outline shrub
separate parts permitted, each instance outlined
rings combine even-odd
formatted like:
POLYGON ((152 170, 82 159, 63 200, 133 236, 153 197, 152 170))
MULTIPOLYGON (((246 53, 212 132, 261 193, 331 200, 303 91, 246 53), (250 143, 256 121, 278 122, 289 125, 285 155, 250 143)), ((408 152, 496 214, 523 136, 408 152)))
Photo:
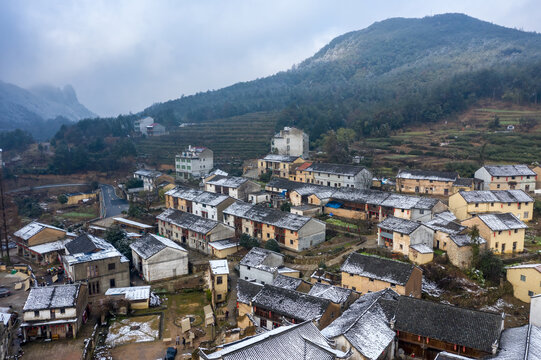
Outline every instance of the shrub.
POLYGON ((279 253, 280 251, 280 247, 278 243, 275 239, 271 239, 267 241, 265 245, 265 249, 277 252, 279 253))
POLYGON ((68 201, 68 197, 64 194, 60 194, 62 195, 58 195, 57 199, 60 204, 66 204, 68 201))
POLYGON ((252 249, 254 247, 258 247, 259 245, 259 241, 255 238, 243 233, 240 237, 239 239, 239 243, 240 245, 248 250, 252 249))

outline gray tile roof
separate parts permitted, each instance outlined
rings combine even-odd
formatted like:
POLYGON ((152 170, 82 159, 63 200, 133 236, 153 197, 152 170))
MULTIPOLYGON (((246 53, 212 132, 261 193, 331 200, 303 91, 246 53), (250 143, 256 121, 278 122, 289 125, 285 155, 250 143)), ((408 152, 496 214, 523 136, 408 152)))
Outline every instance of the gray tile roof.
POLYGON ((357 253, 351 253, 343 264, 340 270, 347 273, 384 281, 400 285, 405 285, 408 281, 415 267, 410 264, 401 262, 394 260, 382 258, 375 256, 370 256, 357 253))
POLYGON ((320 163, 313 163, 304 170, 306 171, 310 171, 318 173, 322 173, 339 175, 348 176, 354 176, 366 168, 360 166, 340 164, 320 163))
POLYGON ((437 181, 442 181, 446 182, 455 181, 459 177, 457 172, 447 172, 427 170, 401 170, 395 178, 408 179, 430 180, 437 181))
MULTIPOLYGON (((101 238, 88 234, 84 234, 87 236, 81 238, 85 245, 84 247, 77 247, 71 248, 76 251, 83 250, 88 250, 91 246, 87 244, 87 240, 93 242, 96 250, 91 252, 71 252, 63 257, 64 260, 68 265, 72 265, 106 259, 119 258, 119 262, 129 262, 129 260, 116 249, 112 244, 101 238)), ((70 245, 74 240, 67 245, 70 245)))
POLYGON ((497 344, 499 339, 503 320, 501 315, 451 306, 413 298, 412 297, 400 296, 395 316, 395 330, 402 331, 436 340, 467 347, 491 353, 493 344, 497 344))
POLYGON ((157 235, 151 234, 147 234, 140 238, 130 245, 131 249, 144 259, 147 259, 163 250, 167 248, 171 248, 177 250, 187 252, 184 248, 179 245, 171 240, 157 235))
POLYGON ((263 285, 256 282, 250 282, 242 279, 238 279, 237 286, 237 301, 245 304, 249 304, 256 295, 263 289, 263 285))
POLYGON ((241 177, 231 177, 225 176, 217 175, 205 183, 217 186, 221 186, 231 188, 237 188, 248 181, 248 179, 241 177))
POLYGON ((389 216, 377 225, 383 230, 409 235, 410 234, 422 225, 422 224, 418 222, 405 219, 399 218, 393 216, 389 216))
POLYGON ((211 206, 216 206, 231 197, 221 194, 213 193, 191 188, 183 187, 177 187, 164 193, 173 197, 182 199, 211 206))
POLYGON ((534 360, 541 359, 541 328, 530 324, 519 327, 506 329, 502 332, 499 351, 497 355, 489 358, 496 360, 514 360, 518 359, 523 360, 534 360))
POLYGON ((92 240, 93 236, 88 234, 82 234, 65 245, 65 247, 69 254, 88 253, 99 251, 104 249, 101 248, 92 240))
POLYGON ((185 229, 199 233, 206 234, 220 224, 220 223, 211 219, 202 218, 202 217, 170 208, 171 209, 167 209, 156 217, 158 219, 178 226, 185 229))
MULTIPOLYGON (((459 247, 467 246, 472 244, 471 237, 469 234, 453 234, 455 235, 450 235, 449 238, 459 247)), ((481 237, 477 237, 477 241, 479 244, 483 244, 487 241, 481 237)))
POLYGON ((76 304, 81 284, 58 285, 41 287, 35 287, 31 288, 27 299, 24 306, 23 311, 35 311, 48 309, 74 307, 76 304))
POLYGON ((292 277, 279 274, 280 275, 277 275, 272 284, 273 285, 282 288, 292 290, 297 290, 297 289, 303 282, 303 280, 299 278, 294 278, 292 277))
POLYGON ((494 214, 482 214, 476 215, 493 231, 499 231, 519 229, 526 229, 527 225, 517 218, 514 214, 510 213, 496 213, 494 214))
POLYGON ((464 199, 468 203, 491 203, 495 202, 510 203, 523 203, 532 202, 535 200, 527 194, 521 190, 479 190, 477 191, 459 191, 459 193, 464 199))
POLYGON ((528 168, 528 166, 523 164, 518 165, 489 165, 483 166, 491 176, 509 177, 510 176, 535 176, 536 174, 535 172, 528 168))
POLYGON ((331 285, 319 283, 314 283, 308 294, 316 297, 320 297, 331 301, 337 304, 343 304, 347 301, 349 297, 353 292, 353 290, 331 285))
POLYGON ((15 232, 14 236, 18 237, 24 240, 27 240, 43 230, 48 228, 64 232, 66 232, 66 230, 62 229, 49 225, 37 222, 31 222, 15 232))
POLYGON ((276 209, 269 208, 265 206, 259 205, 244 204, 237 202, 226 208, 223 212, 225 214, 275 226, 281 228, 296 231, 300 230, 305 224, 312 220, 315 221, 319 221, 311 218, 281 211, 276 209))
POLYGON ((271 285, 266 284, 262 290, 253 298, 252 305, 288 317, 304 321, 317 319, 323 315, 331 303, 330 300, 320 298, 292 290, 285 289, 271 285))
POLYGON ((436 216, 430 220, 422 223, 426 226, 430 228, 435 231, 438 231, 449 234, 458 234, 462 232, 468 228, 463 226, 456 222, 447 220, 442 217, 436 216))
POLYGON ((269 162, 284 162, 291 163, 298 159, 300 157, 298 156, 281 155, 277 154, 267 154, 262 160, 269 162))
POLYGON ((254 247, 241 259, 240 264, 245 266, 256 267, 264 264, 265 261, 270 254, 275 254, 273 255, 279 256, 283 258, 282 254, 258 247, 254 247))

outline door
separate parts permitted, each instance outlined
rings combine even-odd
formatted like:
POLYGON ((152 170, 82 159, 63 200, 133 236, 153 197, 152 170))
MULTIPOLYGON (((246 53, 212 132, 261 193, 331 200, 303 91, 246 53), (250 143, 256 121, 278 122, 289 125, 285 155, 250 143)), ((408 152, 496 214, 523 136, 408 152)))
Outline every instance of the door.
POLYGON ((502 253, 506 252, 505 251, 505 245, 507 244, 502 244, 502 253))

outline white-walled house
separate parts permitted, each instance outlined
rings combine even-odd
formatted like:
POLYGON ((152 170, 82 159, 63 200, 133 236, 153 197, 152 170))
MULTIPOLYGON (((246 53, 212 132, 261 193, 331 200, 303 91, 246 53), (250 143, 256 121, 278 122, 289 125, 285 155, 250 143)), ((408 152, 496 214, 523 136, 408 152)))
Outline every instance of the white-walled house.
POLYGON ((212 193, 223 194, 239 200, 248 201, 248 194, 261 191, 261 186, 255 182, 242 177, 232 177, 216 175, 209 180, 205 182, 205 190, 212 193))
POLYGON ((175 168, 177 177, 181 179, 199 178, 208 174, 212 171, 213 165, 213 151, 205 147, 189 146, 175 157, 175 168))
POLYGON ((130 245, 132 252, 133 265, 142 276, 145 281, 149 282, 172 278, 182 275, 188 274, 188 254, 187 250, 171 240, 161 236, 152 234, 147 234, 130 245))
POLYGON ((307 177, 313 177, 313 183, 326 186, 333 187, 364 189, 368 189, 371 185, 373 176, 371 172, 365 168, 360 166, 338 164, 318 163, 313 163, 304 170, 308 175, 307 177))
POLYGON ((271 140, 271 153, 281 155, 300 156, 304 159, 308 159, 309 153, 309 136, 301 130, 293 127, 284 127, 284 129, 279 131, 271 140))
POLYGON ((298 278, 300 274, 298 270, 291 269, 283 266, 284 260, 284 255, 270 250, 254 247, 241 260, 239 264, 239 278, 248 281, 254 281, 261 284, 272 284, 275 278, 280 274, 293 277, 298 278))
POLYGON ((143 187, 145 191, 152 191, 156 189, 157 184, 156 182, 159 177, 162 176, 162 173, 158 171, 152 170, 141 169, 134 172, 134 178, 138 179, 143 181, 143 187))

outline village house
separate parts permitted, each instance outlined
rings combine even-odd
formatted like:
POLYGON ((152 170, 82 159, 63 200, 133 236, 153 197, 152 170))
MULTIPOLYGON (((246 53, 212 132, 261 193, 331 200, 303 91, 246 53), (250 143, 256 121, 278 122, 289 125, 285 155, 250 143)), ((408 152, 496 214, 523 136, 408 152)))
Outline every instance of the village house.
POLYGON ((258 176, 262 175, 269 172, 274 176, 283 178, 288 179, 291 172, 295 164, 301 164, 305 161, 299 156, 282 155, 274 154, 269 154, 263 158, 258 160, 258 176))
POLYGON ((259 191, 252 193, 248 194, 248 202, 254 205, 258 204, 269 203, 271 200, 271 195, 264 191, 259 191))
POLYGON ((322 334, 330 341, 336 344, 337 348, 345 352, 351 352, 350 360, 364 360, 368 359, 389 360, 394 359, 395 349, 395 333, 390 326, 394 313, 399 295, 391 289, 385 289, 377 292, 370 293, 362 296, 358 299, 339 317, 322 331, 322 334))
POLYGON ((247 201, 249 194, 261 191, 261 186, 255 182, 242 177, 232 177, 215 175, 211 180, 205 181, 205 190, 212 193, 223 194, 238 200, 247 201))
POLYGON ((209 283, 209 288, 212 294, 212 301, 213 305, 226 301, 229 288, 228 275, 229 277, 229 269, 227 260, 210 260, 209 263, 208 275, 209 283))
POLYGON ((322 206, 322 201, 329 200, 336 191, 336 189, 331 187, 319 185, 311 184, 301 184, 288 192, 289 197, 290 201, 293 206, 310 205, 315 205, 322 206), (320 201, 315 204, 310 196, 315 195, 320 201))
POLYGON ((483 181, 483 190, 522 190, 526 192, 534 191, 536 186, 537 174, 525 165, 485 165, 475 172, 474 177, 483 181))
POLYGON ((163 175, 161 172, 153 170, 141 169, 136 171, 135 171, 133 176, 134 178, 142 181, 143 183, 143 187, 144 191, 153 191, 156 189, 157 183, 157 179, 161 177, 163 175))
MULTIPOLYGON (((473 252, 473 243, 472 238, 470 234, 454 234, 449 236, 449 241, 445 249, 449 260, 452 264, 460 268, 465 269, 470 268, 472 260, 473 252)), ((481 237, 477 237, 475 240, 480 249, 485 249, 487 241, 481 237)))
POLYGON ((456 216, 460 220, 465 220, 477 214, 490 213, 512 213, 518 218, 525 222, 532 220, 533 216, 534 199, 521 190, 482 190, 478 191, 461 191, 449 197, 449 208, 456 216))
POLYGON ((77 284, 59 285, 40 287, 35 287, 31 288, 23 308, 22 321, 21 326, 24 341, 28 341, 40 338, 50 339, 69 338, 76 338, 78 332, 82 325, 89 318, 88 299, 88 292, 87 285, 83 283, 75 283, 77 284))
POLYGON ((305 293, 309 293, 311 288, 311 284, 305 281, 301 278, 278 274, 272 283, 273 286, 275 286, 291 290, 293 290, 305 293))
POLYGON ((254 247, 242 258, 239 264, 239 279, 257 282, 261 284, 272 284, 275 278, 280 274, 296 278, 300 277, 300 274, 298 270, 291 269, 284 266, 284 255, 270 250, 254 247))
POLYGON ((210 173, 214 166, 213 159, 213 151, 205 147, 196 147, 189 145, 188 147, 175 157, 175 169, 177 178, 185 180, 193 178, 198 178, 203 177, 210 173))
POLYGON ((275 134, 271 141, 271 153, 274 154, 294 156, 299 156, 304 159, 308 159, 309 153, 309 136, 301 130, 293 127, 284 127, 284 129, 275 134))
POLYGON ((524 249, 524 240, 526 225, 514 215, 509 212, 504 214, 480 214, 461 222, 461 224, 470 228, 477 226, 481 237, 487 241, 487 249, 491 250, 496 254, 500 254, 522 252, 524 249))
POLYGON ((150 125, 154 123, 154 119, 151 117, 146 117, 144 118, 135 120, 134 123, 134 131, 142 135, 146 135, 147 133, 147 126, 150 125))
POLYGON ((143 234, 147 233, 153 230, 154 226, 135 221, 120 217, 113 217, 113 224, 121 228, 128 233, 143 234))
POLYGON ((210 250, 210 255, 217 258, 222 259, 227 257, 239 251, 240 247, 238 239, 230 238, 227 239, 215 241, 208 243, 210 250))
POLYGON ((63 239, 75 237, 75 234, 69 233, 67 230, 37 222, 31 222, 15 232, 13 235, 17 247, 18 255, 28 257, 34 261, 43 261, 43 257, 40 257, 41 254, 31 251, 30 248, 39 245, 56 242, 63 239))
POLYGON ((434 231, 434 239, 433 248, 443 250, 447 250, 447 247, 450 240, 449 237, 451 235, 455 235, 463 233, 467 228, 466 226, 462 226, 457 220, 454 214, 448 211, 434 215, 433 219, 423 222, 423 224, 434 231))
POLYGON ((146 135, 150 137, 162 136, 167 134, 166 129, 163 125, 153 122, 155 123, 150 124, 146 126, 146 135))
POLYGON ((200 217, 195 215, 170 208, 171 209, 167 209, 156 217, 158 224, 159 234, 181 244, 200 251, 206 254, 212 254, 214 250, 209 244, 223 240, 230 239, 235 236, 235 229, 217 221, 200 217))
POLYGON ((313 163, 305 169, 308 174, 307 179, 313 177, 312 183, 319 185, 323 185, 331 187, 366 189, 370 187, 373 176, 371 172, 365 168, 360 166, 339 164, 317 163, 313 163))
POLYGON ((340 285, 341 283, 341 275, 339 274, 327 271, 321 268, 317 269, 312 273, 310 277, 310 281, 312 284, 319 283, 331 285, 340 285))
POLYGON ((541 189, 541 165, 537 165, 531 170, 535 172, 536 176, 535 175, 536 181, 535 189, 541 189))
POLYGON ((171 190, 170 190, 165 193, 165 201, 166 207, 175 209, 196 215, 201 217, 219 221, 223 221, 223 210, 236 201, 235 199, 227 195, 213 193, 185 187, 177 187, 171 190))
POLYGON ((188 251, 173 241, 164 237, 152 234, 147 234, 131 244, 132 257, 133 265, 143 279, 148 282, 174 278, 178 276, 188 274, 188 251))
POLYGON ((350 359, 350 354, 335 349, 321 334, 316 326, 312 321, 306 321, 302 323, 284 326, 250 337, 245 338, 231 343, 222 345, 219 350, 213 353, 208 353, 206 349, 199 349, 199 358, 203 360, 255 359, 322 359, 327 360, 350 359))
POLYGON ((506 279, 512 284, 513 288, 514 297, 526 303, 530 303, 531 297, 536 295, 541 294, 541 263, 537 263, 533 264, 521 264, 519 265, 506 267, 506 279))
POLYGON ((227 224, 235 228, 237 236, 243 233, 259 239, 264 242, 274 238, 279 245, 293 251, 300 251, 311 248, 325 241, 326 226, 324 222, 308 217, 301 216, 258 205, 254 205, 238 202, 233 204, 223 211, 224 221, 227 224))
POLYGON ((454 182, 459 178, 458 172, 446 172, 427 170, 400 170, 396 177, 396 191, 403 193, 418 193, 434 195, 441 195, 446 196, 452 193, 453 186, 454 182))
POLYGON ((415 354, 415 358, 426 359, 432 359, 441 351, 473 358, 479 358, 496 354, 501 333, 504 327, 504 316, 499 314, 467 309, 445 304, 427 301, 401 295, 396 306, 394 317, 391 322, 391 329, 396 332, 398 341, 397 346, 397 351, 403 350, 406 357, 415 354))
POLYGON ((130 286, 130 279, 129 260, 110 244, 105 240, 89 234, 82 234, 70 242, 65 247, 66 254, 62 258, 63 265, 65 272, 65 276, 72 281, 84 281, 88 283, 88 295, 104 294, 107 289, 114 287, 125 287, 130 286))
POLYGON ((105 292, 105 296, 109 299, 114 302, 121 301, 127 301, 131 309, 148 309, 150 305, 151 289, 151 285, 144 285, 142 286, 123 287, 115 288, 110 288, 105 292))
POLYGON ((336 304, 329 300, 313 296, 303 293, 266 284, 260 292, 252 299, 253 313, 253 317, 255 321, 255 325, 264 329, 271 330, 277 327, 290 323, 297 324, 306 321, 311 320, 315 322, 318 328, 324 328, 340 315, 340 305, 336 304))
POLYGON ((291 167, 289 176, 289 180, 291 181, 305 183, 314 184, 314 178, 313 173, 306 169, 311 166, 313 162, 306 162, 304 163, 296 164, 291 167))
MULTIPOLYGON (((318 297, 329 300, 336 304, 339 304, 341 312, 347 309, 355 300, 359 298, 360 294, 353 290, 337 286, 320 283, 315 282, 309 290, 308 294, 313 296, 318 297)), ((297 291, 303 291, 298 289, 297 289, 297 291)))
POLYGON ((97 197, 97 193, 93 192, 76 192, 72 193, 68 193, 64 195, 68 198, 67 199, 66 205, 75 205, 80 203, 84 203, 92 199, 96 199, 97 197))
POLYGON ((384 289, 389 288, 401 295, 417 297, 421 297, 422 275, 422 271, 416 266, 394 260, 374 256, 364 255, 357 253, 351 253, 342 265, 340 270, 342 275, 342 287, 356 291, 362 294, 379 291, 384 289))
POLYGON ((237 282, 236 294, 237 298, 236 309, 237 307, 237 326, 242 329, 246 329, 247 327, 254 326, 252 312, 252 300, 263 287, 263 284, 251 281, 247 281, 239 278, 237 282))
POLYGON ((419 222, 393 217, 388 217, 378 224, 378 245, 383 246, 393 251, 408 256, 413 261, 417 263, 422 264, 432 261, 433 256, 434 230, 426 226, 419 222))

